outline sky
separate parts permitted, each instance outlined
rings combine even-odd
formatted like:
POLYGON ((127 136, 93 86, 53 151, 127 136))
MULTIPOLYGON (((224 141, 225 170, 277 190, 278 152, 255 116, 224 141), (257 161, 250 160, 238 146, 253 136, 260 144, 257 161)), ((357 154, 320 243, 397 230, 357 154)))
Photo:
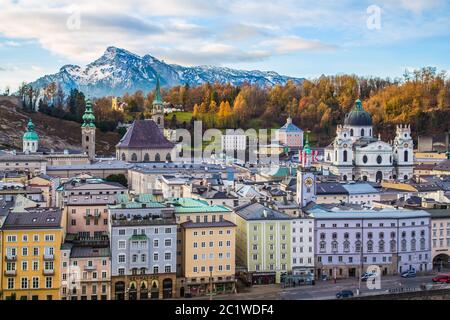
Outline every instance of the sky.
POLYGON ((401 77, 406 69, 411 70, 427 66, 450 72, 450 4, 448 0, 328 0, 125 0, 0 0, 0 93, 7 85, 14 91, 22 81, 32 81, 46 74, 56 73, 65 64, 85 65, 101 56, 108 46, 116 46, 141 55, 149 54, 166 62, 184 65, 216 65, 248 70, 275 71, 284 75, 309 78, 345 73, 363 76, 401 77))

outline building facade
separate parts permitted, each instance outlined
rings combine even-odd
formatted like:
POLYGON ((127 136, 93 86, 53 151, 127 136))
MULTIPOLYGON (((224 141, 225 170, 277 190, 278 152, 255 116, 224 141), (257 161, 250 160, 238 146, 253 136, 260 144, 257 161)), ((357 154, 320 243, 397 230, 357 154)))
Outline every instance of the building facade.
POLYGON ((218 294, 234 292, 235 288, 235 245, 236 227, 232 220, 232 211, 224 206, 216 205, 209 205, 204 201, 188 198, 171 199, 178 228, 178 246, 177 261, 180 278, 178 282, 180 296, 197 296, 214 293, 218 294))
POLYGON ((370 266, 379 266, 382 275, 395 275, 411 269, 421 272, 431 271, 432 267, 430 236, 430 215, 424 211, 397 210, 393 209, 375 210, 350 210, 320 206, 316 206, 306 211, 315 220, 315 249, 316 261, 315 265, 317 278, 324 276, 331 278, 359 277, 370 266))
POLYGON ((236 259, 238 264, 246 269, 247 276, 247 280, 253 284, 271 284, 280 282, 281 273, 287 273, 292 271, 292 232, 291 217, 286 214, 280 212, 269 208, 260 203, 251 203, 246 205, 236 208, 234 212, 235 224, 237 225, 236 238, 236 259))
POLYGON ((60 247, 64 239, 64 227, 61 211, 55 208, 33 208, 21 213, 9 213, 2 227, 3 258, 2 263, 2 299, 7 300, 60 300, 60 294, 59 290, 61 273, 60 264, 60 247))
POLYGON ((335 140, 325 150, 325 161, 321 164, 343 180, 357 180, 377 182, 384 180, 407 180, 411 178, 413 173, 413 153, 414 145, 412 140, 410 127, 401 125, 397 127, 394 142, 390 144, 381 140, 380 137, 374 138, 373 133, 372 118, 370 114, 363 109, 361 101, 357 99, 355 106, 351 112, 347 114, 343 126, 338 126, 335 140))
POLYGON ((111 240, 110 244, 111 250, 112 299, 119 300, 140 300, 173 298, 176 294, 177 226, 171 212, 164 212, 165 206, 151 201, 142 201, 137 208, 117 206, 110 208, 111 224, 111 240))

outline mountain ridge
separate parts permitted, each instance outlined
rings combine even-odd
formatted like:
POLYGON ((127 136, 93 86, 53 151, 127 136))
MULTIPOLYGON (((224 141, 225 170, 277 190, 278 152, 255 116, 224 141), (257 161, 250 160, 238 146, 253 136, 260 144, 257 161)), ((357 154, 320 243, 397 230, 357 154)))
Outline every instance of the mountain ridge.
POLYGON ((44 88, 52 82, 56 82, 66 94, 72 89, 79 89, 89 96, 96 97, 113 95, 120 96, 127 92, 132 93, 139 90, 147 91, 155 89, 157 76, 159 75, 162 87, 170 87, 184 85, 196 86, 208 82, 230 83, 237 86, 246 83, 268 86, 283 84, 290 80, 299 83, 304 79, 280 75, 273 71, 264 71, 254 70, 248 71, 229 68, 203 65, 191 67, 187 67, 175 64, 168 64, 147 53, 142 57, 125 49, 109 46, 102 56, 83 67, 72 64, 63 65, 57 73, 42 76, 30 84, 33 88, 44 88))

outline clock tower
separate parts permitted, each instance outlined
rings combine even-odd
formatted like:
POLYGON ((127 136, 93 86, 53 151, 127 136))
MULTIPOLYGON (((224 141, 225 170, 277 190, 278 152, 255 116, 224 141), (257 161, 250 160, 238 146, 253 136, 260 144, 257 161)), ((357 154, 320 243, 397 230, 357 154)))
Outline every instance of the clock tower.
POLYGON ((315 173, 315 169, 312 165, 312 152, 310 148, 308 138, 308 133, 304 136, 306 137, 303 150, 302 151, 302 162, 300 166, 297 171, 297 202, 301 207, 305 207, 308 203, 316 200, 316 188, 315 173))

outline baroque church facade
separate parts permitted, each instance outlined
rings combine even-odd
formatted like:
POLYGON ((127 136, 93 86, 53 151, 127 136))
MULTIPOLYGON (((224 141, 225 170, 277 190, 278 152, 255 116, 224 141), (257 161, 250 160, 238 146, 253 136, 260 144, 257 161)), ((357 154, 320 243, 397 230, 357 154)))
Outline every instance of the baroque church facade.
POLYGON ((396 180, 405 181, 411 178, 413 174, 413 154, 414 146, 409 125, 401 125, 397 126, 395 139, 392 143, 388 143, 381 140, 380 136, 374 137, 371 115, 364 109, 360 100, 357 100, 353 109, 345 116, 344 125, 337 126, 336 136, 334 140, 324 151, 324 157, 323 168, 327 169, 333 174, 337 175, 342 181, 363 181, 380 182, 383 180, 396 180))

